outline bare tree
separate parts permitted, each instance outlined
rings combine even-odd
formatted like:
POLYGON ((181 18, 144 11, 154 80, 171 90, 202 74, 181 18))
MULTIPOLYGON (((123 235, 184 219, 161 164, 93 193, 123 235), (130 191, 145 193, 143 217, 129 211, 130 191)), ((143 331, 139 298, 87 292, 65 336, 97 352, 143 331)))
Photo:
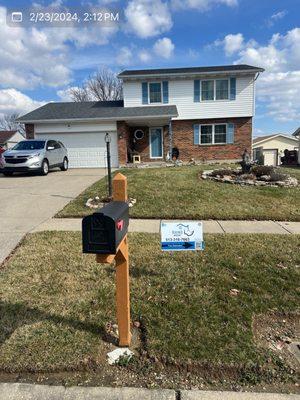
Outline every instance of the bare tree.
POLYGON ((19 114, 17 113, 14 113, 10 114, 6 114, 1 117, 0 118, 0 130, 5 130, 9 131, 18 130, 21 134, 25 134, 25 129, 24 125, 18 122, 16 122, 16 120, 19 116, 19 114))
POLYGON ((77 102, 84 101, 94 101, 121 100, 123 97, 122 85, 122 81, 113 72, 107 68, 103 68, 94 74, 90 76, 81 88, 73 88, 69 91, 72 99, 77 102))

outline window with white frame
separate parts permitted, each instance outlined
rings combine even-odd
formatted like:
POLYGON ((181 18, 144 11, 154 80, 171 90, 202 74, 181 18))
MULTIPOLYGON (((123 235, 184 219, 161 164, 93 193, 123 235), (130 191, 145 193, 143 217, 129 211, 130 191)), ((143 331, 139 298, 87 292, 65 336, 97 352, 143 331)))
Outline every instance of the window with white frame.
POLYGON ((161 82, 150 82, 149 85, 149 103, 161 103, 162 101, 162 87, 161 82))
POLYGON ((201 100, 203 101, 224 100, 228 100, 229 98, 229 80, 227 79, 219 79, 215 80, 202 80, 201 83, 201 100))
POLYGON ((201 125, 200 128, 200 144, 226 144, 227 140, 227 124, 212 124, 210 125, 201 125))

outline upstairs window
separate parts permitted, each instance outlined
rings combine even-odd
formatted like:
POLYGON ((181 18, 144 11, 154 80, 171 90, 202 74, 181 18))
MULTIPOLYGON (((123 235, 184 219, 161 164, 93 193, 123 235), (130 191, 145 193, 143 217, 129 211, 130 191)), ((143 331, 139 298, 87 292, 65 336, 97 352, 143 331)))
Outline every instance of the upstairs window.
POLYGON ((216 80, 216 100, 228 100, 229 96, 229 81, 226 79, 218 80, 216 80))
POLYGON ((151 82, 153 83, 149 83, 149 103, 161 103, 162 101, 162 86, 160 82, 151 82))
POLYGON ((205 81, 201 81, 201 97, 202 101, 213 100, 214 100, 214 81, 212 80, 209 80, 205 81))
POLYGON ((215 80, 202 80, 201 83, 201 100, 204 101, 225 100, 229 100, 229 80, 227 79, 217 79, 215 80))

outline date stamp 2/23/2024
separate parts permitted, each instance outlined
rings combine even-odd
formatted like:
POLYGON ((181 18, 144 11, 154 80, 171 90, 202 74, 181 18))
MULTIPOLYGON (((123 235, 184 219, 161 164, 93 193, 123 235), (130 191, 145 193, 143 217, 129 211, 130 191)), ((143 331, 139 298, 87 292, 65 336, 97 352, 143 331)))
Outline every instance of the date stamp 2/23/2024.
POLYGON ((51 9, 35 7, 31 9, 17 10, 7 10, 6 21, 7 25, 12 27, 21 26, 30 26, 65 27, 73 27, 77 25, 100 24, 104 26, 111 26, 119 23, 122 19, 122 11, 120 10, 101 9, 97 8, 85 9, 51 9))

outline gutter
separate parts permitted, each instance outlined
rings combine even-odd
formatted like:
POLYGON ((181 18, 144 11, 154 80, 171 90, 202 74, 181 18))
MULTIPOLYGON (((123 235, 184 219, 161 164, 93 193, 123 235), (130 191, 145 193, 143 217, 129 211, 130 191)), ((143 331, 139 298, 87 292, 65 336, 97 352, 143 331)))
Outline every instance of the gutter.
POLYGON ((145 118, 159 119, 160 118, 169 118, 178 117, 178 112, 177 114, 157 115, 153 115, 131 116, 124 116, 116 118, 117 117, 89 118, 79 118, 57 119, 52 119, 30 120, 25 120, 19 119, 15 121, 17 122, 30 124, 33 123, 50 123, 65 122, 67 123, 71 121, 74 122, 89 122, 93 121, 96 122, 109 121, 113 121, 117 122, 127 120, 137 120, 145 118))
POLYGON ((156 78, 166 77, 170 78, 171 77, 182 76, 186 77, 187 76, 195 76, 218 75, 226 75, 237 74, 235 75, 242 74, 252 74, 264 72, 264 69, 260 68, 262 69, 244 70, 221 71, 194 72, 166 73, 152 73, 139 74, 121 75, 122 73, 118 75, 119 80, 120 79, 124 79, 124 78, 128 79, 131 78, 135 79, 139 78, 143 79, 144 78, 151 78, 158 77, 156 78))

